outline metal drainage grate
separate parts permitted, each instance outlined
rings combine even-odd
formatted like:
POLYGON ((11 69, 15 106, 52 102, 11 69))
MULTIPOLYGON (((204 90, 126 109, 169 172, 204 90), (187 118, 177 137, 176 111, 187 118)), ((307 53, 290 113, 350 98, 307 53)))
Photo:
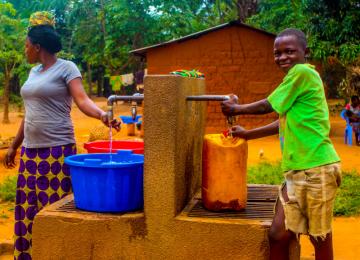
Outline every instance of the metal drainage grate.
POLYGON ((207 210, 203 207, 201 199, 196 199, 195 205, 190 210, 187 215, 189 217, 216 218, 236 219, 240 219, 267 220, 272 220, 273 216, 273 211, 275 203, 278 193, 278 186, 272 185, 248 185, 248 194, 247 207, 242 211, 229 211, 215 212, 207 210))

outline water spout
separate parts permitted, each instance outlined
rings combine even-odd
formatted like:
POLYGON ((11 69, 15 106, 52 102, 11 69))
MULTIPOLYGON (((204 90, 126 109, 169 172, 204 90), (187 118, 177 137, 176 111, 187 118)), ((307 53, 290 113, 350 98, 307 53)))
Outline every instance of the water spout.
POLYGON ((226 95, 200 95, 196 96, 187 96, 186 99, 188 101, 225 101, 230 99, 230 96, 226 95))
MULTIPOLYGON (((226 95, 200 95, 196 96, 187 96, 186 99, 188 101, 223 101, 230 100, 230 96, 226 95)), ((236 120, 235 117, 236 116, 228 116, 226 117, 229 128, 231 129, 236 120)), ((236 96, 235 95, 235 99, 238 100, 238 97, 236 96)))
POLYGON ((137 118, 136 117, 137 112, 136 105, 139 101, 141 103, 144 99, 144 95, 142 94, 137 93, 132 96, 122 95, 112 95, 108 97, 107 106, 107 111, 110 121, 113 120, 113 103, 117 101, 132 101, 131 114, 133 118, 137 118))

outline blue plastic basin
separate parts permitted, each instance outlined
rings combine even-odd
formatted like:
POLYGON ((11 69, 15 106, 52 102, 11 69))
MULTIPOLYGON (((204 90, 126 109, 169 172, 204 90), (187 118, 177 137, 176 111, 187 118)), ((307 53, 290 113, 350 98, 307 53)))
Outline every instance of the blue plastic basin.
POLYGON ((132 116, 119 116, 124 124, 128 124, 137 123, 138 121, 142 116, 143 115, 136 115, 135 121, 134 119, 133 121, 132 116))
POLYGON ((70 168, 70 172, 72 180, 75 204, 77 208, 89 211, 100 212, 125 212, 139 210, 143 209, 143 170, 144 156, 139 154, 134 154, 129 150, 120 150, 115 154, 111 154, 112 160, 110 164, 110 153, 105 153, 83 154, 69 156, 65 158, 65 162, 70 168))

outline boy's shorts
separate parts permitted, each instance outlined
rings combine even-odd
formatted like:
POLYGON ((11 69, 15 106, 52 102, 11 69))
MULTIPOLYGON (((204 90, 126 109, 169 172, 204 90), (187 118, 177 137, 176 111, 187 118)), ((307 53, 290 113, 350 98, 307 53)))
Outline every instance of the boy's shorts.
POLYGON ((337 188, 341 185, 341 172, 340 163, 335 163, 305 170, 293 170, 289 171, 284 174, 285 182, 280 188, 279 197, 284 209, 285 219, 285 228, 297 234, 308 234, 314 237, 325 239, 326 235, 332 231, 332 225, 333 207, 337 188), (286 182, 289 201, 285 202, 281 191, 286 182))

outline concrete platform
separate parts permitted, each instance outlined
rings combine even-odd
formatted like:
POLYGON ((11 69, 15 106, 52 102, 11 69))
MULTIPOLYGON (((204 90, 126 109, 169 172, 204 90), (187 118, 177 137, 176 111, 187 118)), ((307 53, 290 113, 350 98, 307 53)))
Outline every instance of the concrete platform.
POLYGON ((227 257, 234 259, 266 259, 268 254, 267 231, 272 219, 272 209, 274 205, 277 191, 277 186, 261 185, 253 185, 249 187, 248 208, 241 212, 212 212, 202 208, 201 199, 198 192, 181 213, 174 218, 166 229, 159 225, 164 241, 160 236, 157 241, 152 241, 150 232, 146 225, 144 212, 135 212, 123 214, 108 214, 83 211, 75 208, 73 194, 43 209, 36 217, 34 224, 33 244, 34 248, 33 255, 34 259, 164 259, 169 257, 177 259, 186 259, 195 257, 195 259, 223 259, 227 257), (162 247, 155 246, 162 240, 162 247))

